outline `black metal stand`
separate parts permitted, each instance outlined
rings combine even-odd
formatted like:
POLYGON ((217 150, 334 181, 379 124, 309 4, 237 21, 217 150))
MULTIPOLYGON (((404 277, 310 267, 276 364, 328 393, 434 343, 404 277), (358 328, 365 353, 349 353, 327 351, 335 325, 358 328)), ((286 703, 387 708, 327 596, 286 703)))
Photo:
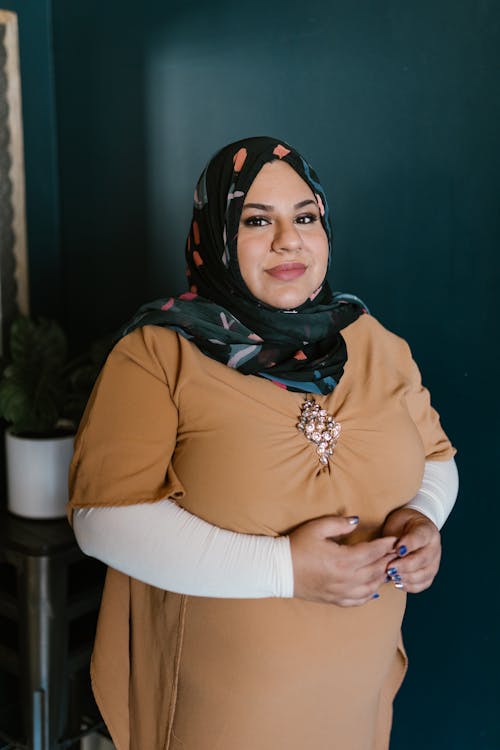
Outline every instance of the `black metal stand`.
POLYGON ((0 668, 16 680, 17 694, 9 695, 9 706, 0 713, 0 750, 8 747, 29 750, 60 750, 75 745, 83 735, 103 726, 90 694, 88 669, 105 570, 104 565, 82 555, 66 520, 34 521, 23 519, 3 511, 0 515, 0 668))

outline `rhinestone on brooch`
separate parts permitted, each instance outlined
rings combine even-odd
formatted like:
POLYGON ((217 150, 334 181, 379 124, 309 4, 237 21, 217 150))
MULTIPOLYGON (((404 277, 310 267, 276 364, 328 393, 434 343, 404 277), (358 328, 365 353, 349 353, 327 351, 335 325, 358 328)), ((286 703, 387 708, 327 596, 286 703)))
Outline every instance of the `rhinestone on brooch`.
POLYGON ((319 460, 324 465, 328 464, 329 459, 333 454, 334 448, 341 432, 341 425, 330 415, 316 403, 315 398, 306 398, 301 407, 301 413, 297 425, 297 429, 302 432, 307 439, 315 444, 319 460))

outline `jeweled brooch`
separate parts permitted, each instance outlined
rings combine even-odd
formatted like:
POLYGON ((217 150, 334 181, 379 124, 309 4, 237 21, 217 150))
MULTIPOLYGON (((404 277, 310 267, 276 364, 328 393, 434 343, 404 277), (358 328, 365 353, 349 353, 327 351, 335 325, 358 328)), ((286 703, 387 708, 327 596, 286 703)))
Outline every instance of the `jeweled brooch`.
POLYGON ((315 399, 309 397, 301 404, 301 413, 297 425, 297 429, 303 433, 307 439, 315 444, 319 460, 323 464, 328 464, 329 459, 333 454, 334 449, 341 432, 341 425, 330 415, 316 403, 315 399))

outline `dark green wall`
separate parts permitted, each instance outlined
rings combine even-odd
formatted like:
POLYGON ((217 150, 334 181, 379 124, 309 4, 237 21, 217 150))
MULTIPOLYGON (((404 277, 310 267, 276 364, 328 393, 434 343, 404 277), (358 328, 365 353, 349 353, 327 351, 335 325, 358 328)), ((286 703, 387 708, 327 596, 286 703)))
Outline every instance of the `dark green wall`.
POLYGON ((52 0, 2 0, 1 8, 18 13, 20 56, 22 75, 23 117, 26 175, 26 202, 31 300, 33 310, 39 314, 61 317, 63 312, 61 252, 59 237, 59 214, 56 116, 53 65, 53 48, 52 0))
MULTIPOLYGON (((194 181, 210 153, 230 140, 250 134, 275 133, 302 149, 315 165, 329 193, 335 220, 335 256, 331 279, 334 287, 359 293, 385 325, 408 338, 447 429, 458 448, 461 477, 460 503, 444 532, 445 554, 441 573, 431 591, 410 599, 404 632, 412 667, 397 702, 392 750, 499 750, 499 672, 496 528, 497 481, 494 472, 499 453, 498 356, 497 314, 492 294, 498 289, 500 232, 498 202, 500 99, 500 5, 492 0, 378 0, 255 1, 250 4, 187 2, 76 1, 52 0, 57 126, 53 124, 50 77, 48 12, 36 30, 35 47, 23 53, 28 183, 30 191, 30 254, 34 308, 61 307, 72 336, 81 341, 115 327, 142 301, 183 287, 183 248, 194 181), (48 215, 57 218, 54 136, 58 136, 61 221, 38 222, 49 194, 48 215), (51 181, 47 195, 39 187, 45 164, 51 181), (37 226, 54 244, 39 242, 37 226), (60 226, 61 256, 57 252, 57 230, 60 226)), ((32 28, 41 4, 22 2, 27 29, 32 28)))

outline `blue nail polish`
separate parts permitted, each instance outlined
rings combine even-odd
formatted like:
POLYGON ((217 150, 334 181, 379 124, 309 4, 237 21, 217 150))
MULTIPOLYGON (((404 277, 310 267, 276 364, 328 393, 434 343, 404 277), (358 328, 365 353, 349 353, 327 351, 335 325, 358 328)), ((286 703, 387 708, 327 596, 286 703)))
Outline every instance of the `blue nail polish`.
POLYGON ((372 595, 372 599, 376 599, 380 598, 380 594, 376 593, 375 593, 372 595))
POLYGON ((357 525, 359 522, 359 516, 352 516, 348 518, 349 523, 352 525, 357 525))
POLYGON ((397 568, 395 567, 390 567, 387 572, 389 576, 392 576, 397 574, 397 568))
POLYGON ((406 555, 407 551, 407 547, 405 545, 401 545, 398 550, 398 554, 399 556, 403 556, 406 555))
POLYGON ((402 579, 400 575, 394 575, 392 580, 395 582, 401 582, 402 579))
POLYGON ((394 587, 398 589, 402 589, 404 588, 404 584, 401 582, 396 582, 394 585, 394 587))

